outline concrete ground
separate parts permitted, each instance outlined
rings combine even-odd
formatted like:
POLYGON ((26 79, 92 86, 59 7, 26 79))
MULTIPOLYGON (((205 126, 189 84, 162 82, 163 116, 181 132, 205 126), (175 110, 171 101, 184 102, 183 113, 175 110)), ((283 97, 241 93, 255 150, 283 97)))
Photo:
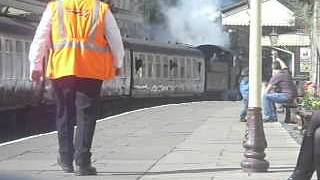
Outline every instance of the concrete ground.
POLYGON ((0 180, 41 180, 54 179, 73 180, 77 179, 130 180, 262 180, 286 180, 294 168, 299 146, 290 136, 280 123, 265 123, 264 127, 268 145, 266 151, 267 159, 270 163, 270 167, 267 173, 244 173, 239 165, 244 158, 242 143, 246 124, 239 121, 240 102, 200 102, 158 107, 126 113, 99 121, 97 125, 93 148, 93 163, 98 169, 98 176, 84 177, 78 177, 72 174, 63 173, 56 163, 57 151, 57 140, 56 133, 49 134, 8 143, 0 145, 0 180))

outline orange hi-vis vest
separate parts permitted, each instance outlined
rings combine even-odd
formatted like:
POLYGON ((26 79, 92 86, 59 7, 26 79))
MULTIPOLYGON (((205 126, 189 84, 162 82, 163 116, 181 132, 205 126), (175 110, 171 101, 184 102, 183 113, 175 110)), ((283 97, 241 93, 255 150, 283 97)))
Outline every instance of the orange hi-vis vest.
POLYGON ((55 79, 67 76, 73 76, 104 80, 115 78, 115 69, 113 65, 113 60, 111 51, 104 33, 105 21, 105 14, 109 7, 106 3, 101 2, 98 0, 58 0, 49 4, 52 12, 52 30, 51 34, 52 42, 52 49, 50 53, 47 69, 47 76, 52 79, 55 79))

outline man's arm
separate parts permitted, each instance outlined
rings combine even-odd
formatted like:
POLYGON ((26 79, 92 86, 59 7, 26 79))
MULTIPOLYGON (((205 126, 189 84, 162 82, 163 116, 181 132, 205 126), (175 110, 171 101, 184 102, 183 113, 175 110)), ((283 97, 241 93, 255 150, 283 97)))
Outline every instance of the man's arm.
POLYGON ((43 65, 42 63, 44 58, 48 52, 49 49, 51 45, 50 35, 51 33, 51 18, 52 14, 50 9, 48 5, 47 7, 43 14, 40 22, 37 29, 33 40, 30 46, 29 56, 30 66, 30 75, 31 75, 30 79, 34 81, 40 81, 43 71, 43 65))
POLYGON ((114 63, 115 68, 117 68, 116 72, 117 76, 119 74, 119 70, 123 65, 124 53, 125 55, 122 39, 119 28, 117 24, 115 19, 110 10, 109 9, 106 13, 105 18, 105 29, 106 37, 108 41, 113 57, 114 63))
POLYGON ((280 64, 281 69, 288 69, 288 67, 285 62, 281 59, 280 58, 276 58, 276 62, 277 60, 280 64))
POLYGON ((271 90, 273 85, 269 83, 266 88, 265 91, 265 93, 269 93, 271 90))
POLYGON ((269 81, 267 86, 265 90, 265 93, 269 93, 273 88, 274 86, 278 84, 280 79, 279 80, 279 75, 281 74, 277 73, 273 75, 269 81))

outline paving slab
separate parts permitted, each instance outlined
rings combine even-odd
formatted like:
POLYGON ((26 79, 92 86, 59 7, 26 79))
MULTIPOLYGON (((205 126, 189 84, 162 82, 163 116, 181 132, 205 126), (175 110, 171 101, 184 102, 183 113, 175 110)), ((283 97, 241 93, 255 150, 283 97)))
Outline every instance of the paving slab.
POLYGON ((18 179, 33 180, 61 179, 70 180, 80 179, 127 180, 234 180, 285 180, 291 173, 295 164, 299 146, 290 136, 280 123, 265 123, 264 127, 268 145, 266 152, 266 158, 270 163, 270 169, 265 173, 244 173, 239 165, 243 159, 244 150, 242 145, 246 124, 239 122, 239 114, 241 103, 237 102, 199 102, 176 105, 171 105, 146 109, 122 114, 104 119, 98 122, 94 139, 93 150, 93 164, 98 168, 99 176, 87 177, 79 177, 62 172, 56 163, 57 151, 57 142, 56 132, 10 143, 0 144, 0 180, 18 179))

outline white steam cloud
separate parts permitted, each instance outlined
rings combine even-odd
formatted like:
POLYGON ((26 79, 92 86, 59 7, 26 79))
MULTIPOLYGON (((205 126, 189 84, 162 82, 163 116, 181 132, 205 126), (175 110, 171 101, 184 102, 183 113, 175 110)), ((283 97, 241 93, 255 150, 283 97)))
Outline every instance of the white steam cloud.
POLYGON ((222 28, 221 19, 219 8, 219 0, 179 0, 178 6, 172 7, 162 7, 163 14, 165 14, 170 35, 176 41, 182 43, 193 44, 191 45, 211 44, 225 46, 229 46, 229 39, 227 33, 224 32, 222 28))

